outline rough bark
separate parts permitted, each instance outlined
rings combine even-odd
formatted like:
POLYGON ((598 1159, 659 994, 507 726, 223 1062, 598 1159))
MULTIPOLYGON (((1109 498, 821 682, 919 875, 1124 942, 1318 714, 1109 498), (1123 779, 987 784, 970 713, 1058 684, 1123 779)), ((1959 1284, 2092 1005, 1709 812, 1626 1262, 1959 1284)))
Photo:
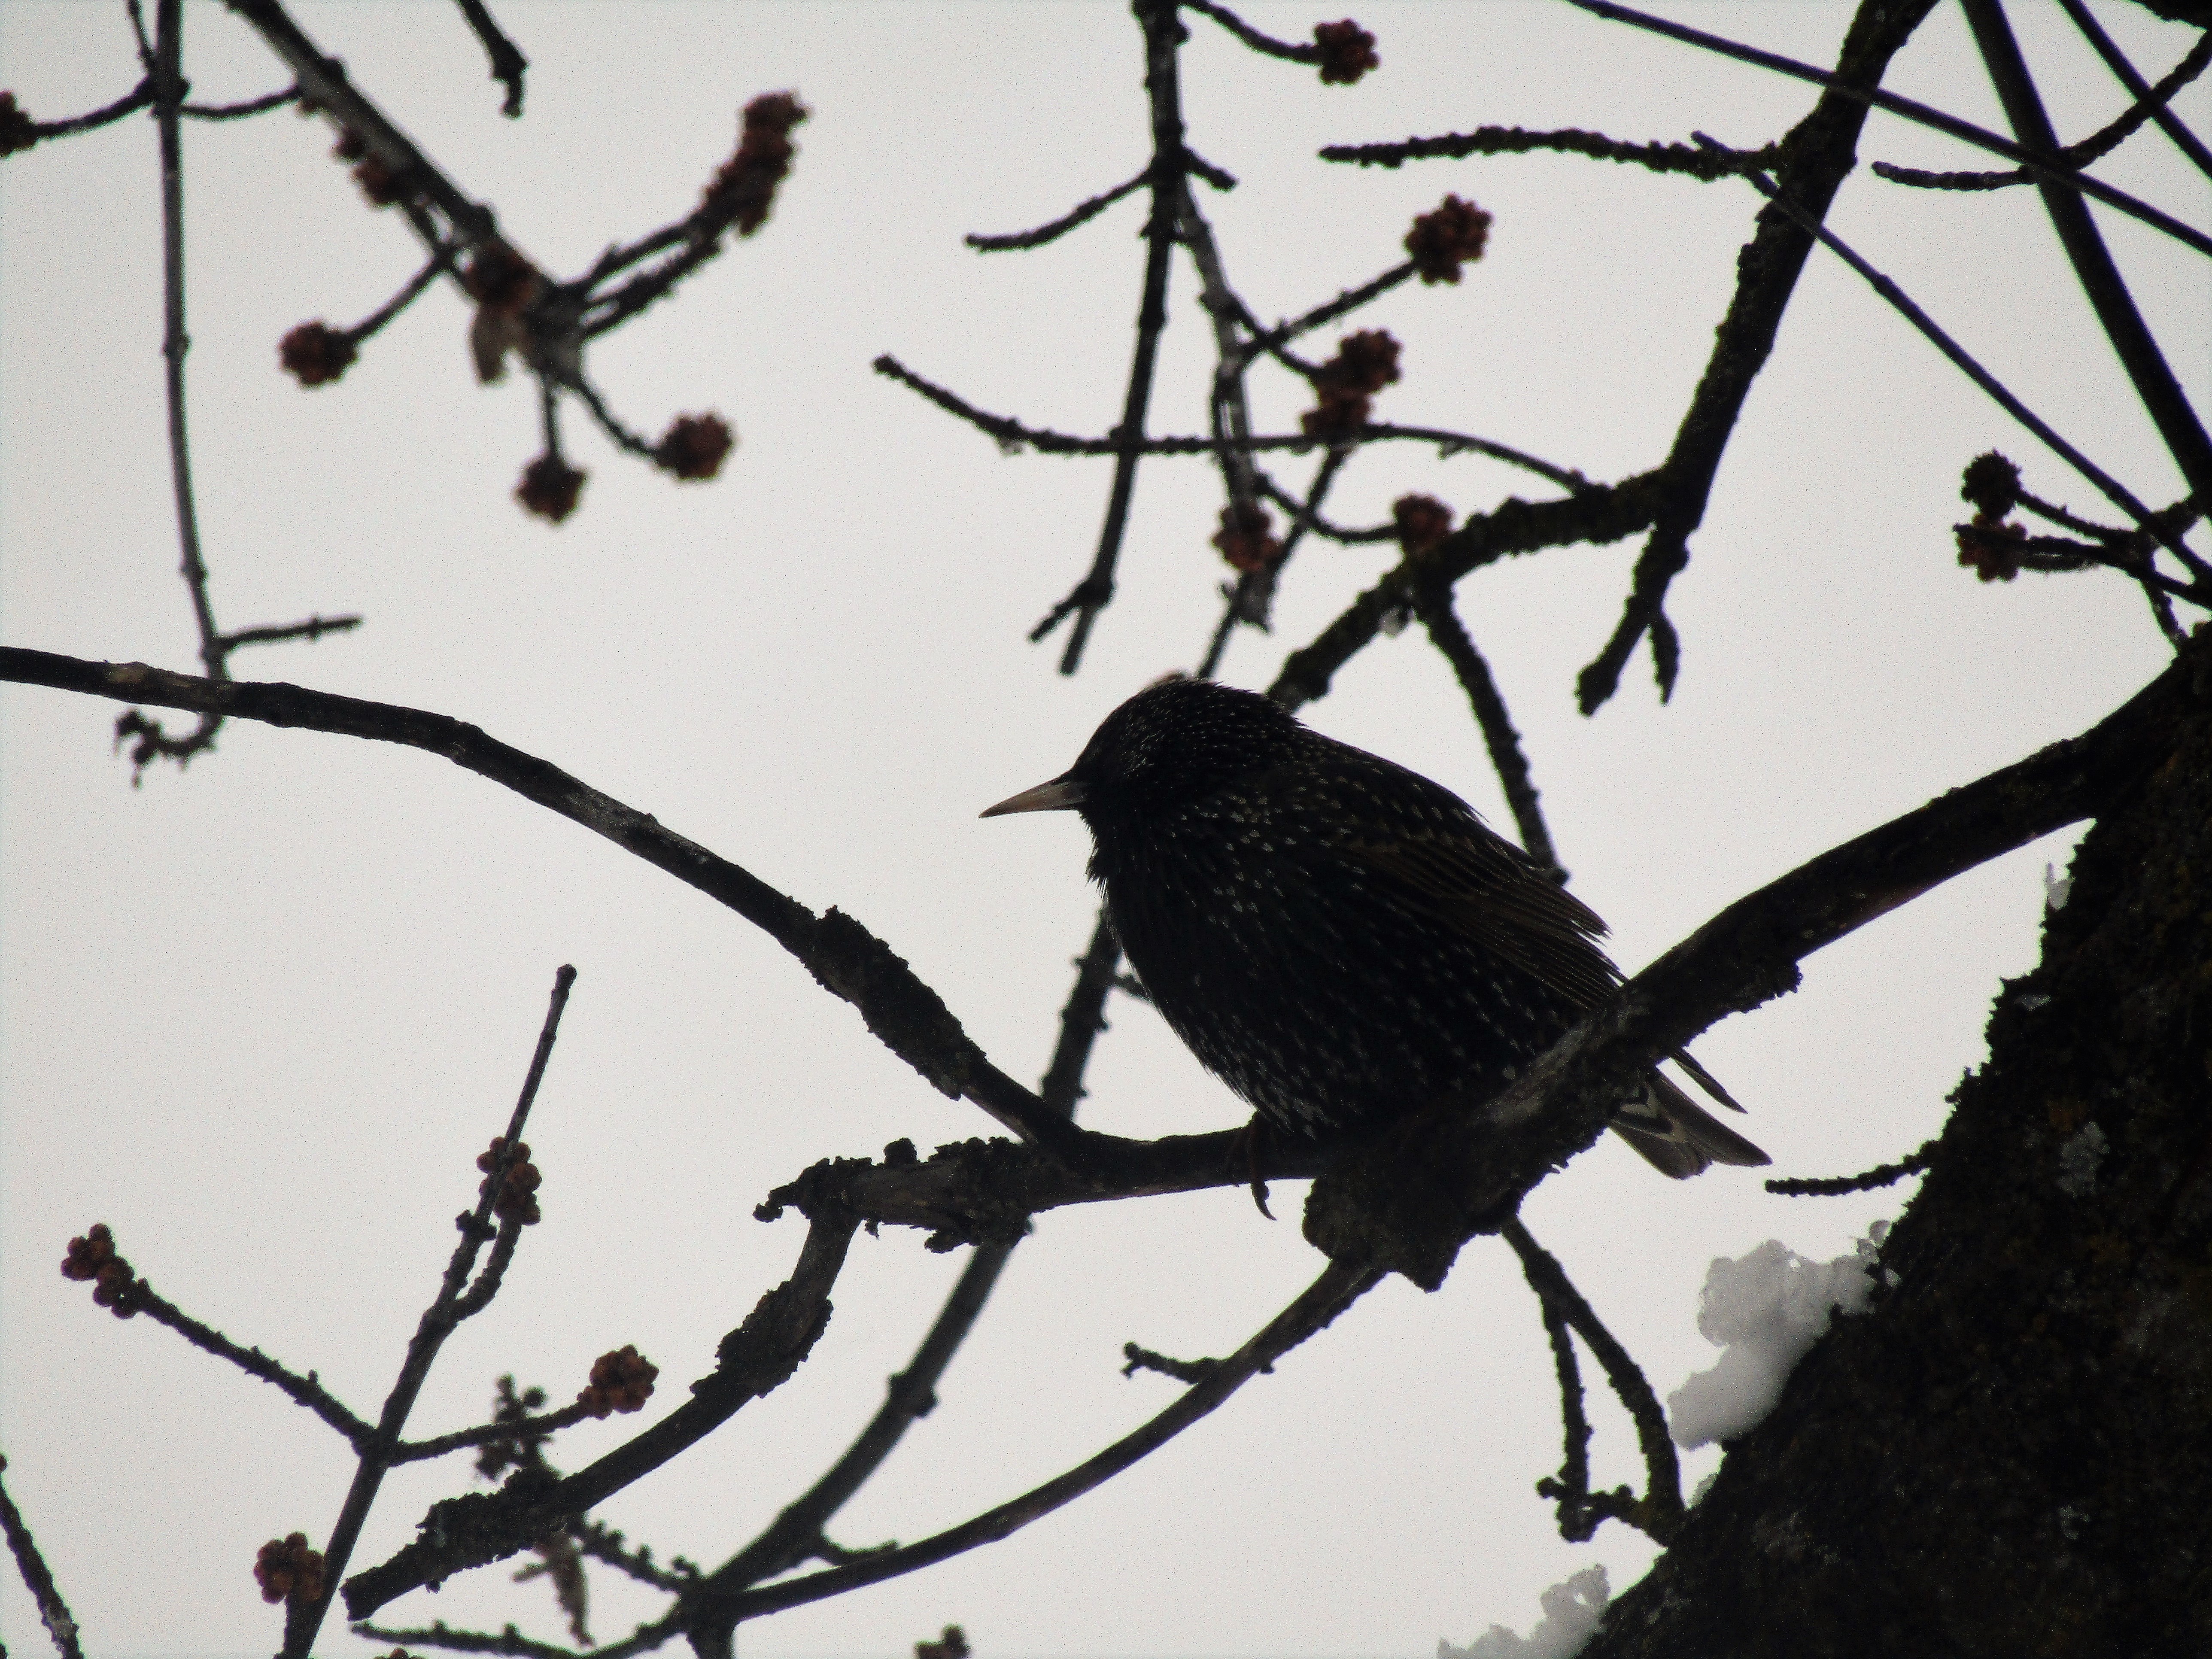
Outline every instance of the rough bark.
POLYGON ((2077 852, 2069 902, 2046 917, 2042 964, 2000 994, 1989 1024, 1990 1062, 1965 1079, 1924 1185, 1887 1241, 1881 1263, 1893 1276, 1865 1316, 1842 1319, 1793 1376, 1776 1413, 1738 1443, 1675 1547, 1609 1613, 1586 1659, 1851 1656, 2173 1656, 2212 1654, 2212 720, 2197 703, 2172 758, 2095 824, 2077 852))

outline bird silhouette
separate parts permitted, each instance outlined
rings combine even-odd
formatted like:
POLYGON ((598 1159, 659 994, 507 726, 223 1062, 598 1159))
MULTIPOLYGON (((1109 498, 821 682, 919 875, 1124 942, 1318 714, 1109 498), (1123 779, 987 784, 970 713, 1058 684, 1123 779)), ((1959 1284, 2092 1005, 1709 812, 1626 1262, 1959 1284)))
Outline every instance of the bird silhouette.
MULTIPOLYGON (((1378 1127, 1450 1092, 1476 1101, 1504 1088, 1621 981, 1619 970, 1596 944, 1606 925, 1448 789, 1401 766, 1310 730, 1273 699, 1207 681, 1175 678, 1143 690, 1108 715, 1068 771, 986 810, 982 817, 1069 808, 1080 813, 1094 837, 1089 874, 1103 885, 1113 932, 1155 1008, 1197 1058, 1255 1109, 1258 1121, 1286 1135, 1328 1143, 1378 1127)), ((1770 1159, 1654 1070, 1615 1103, 1609 1125, 1657 1170, 1680 1180, 1717 1163, 1760 1166, 1770 1159)), ((1742 1110, 1694 1060, 1674 1055, 1692 1077, 1724 1106, 1742 1110)))

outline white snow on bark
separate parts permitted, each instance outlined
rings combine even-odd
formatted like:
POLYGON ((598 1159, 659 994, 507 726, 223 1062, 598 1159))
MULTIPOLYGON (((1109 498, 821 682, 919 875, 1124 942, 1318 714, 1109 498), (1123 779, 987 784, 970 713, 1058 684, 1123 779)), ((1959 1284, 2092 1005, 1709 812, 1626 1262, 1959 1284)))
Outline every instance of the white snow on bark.
POLYGON ((1698 1330, 1724 1351, 1714 1368, 1691 1376, 1667 1401, 1671 1431, 1678 1445, 1691 1448, 1736 1437, 1759 1424, 1772 1408, 1791 1370, 1828 1328, 1833 1311, 1863 1312, 1873 1289, 1872 1261, 1889 1224, 1881 1221, 1850 1255, 1817 1264, 1771 1239, 1741 1260, 1714 1259, 1699 1299, 1698 1330))
POLYGON ((1577 1572, 1565 1582, 1543 1591, 1539 1600, 1543 1616, 1525 1638, 1498 1624, 1464 1648, 1457 1648, 1439 1638, 1436 1659, 1573 1659, 1595 1633, 1610 1597, 1606 1569, 1597 1565, 1577 1572))

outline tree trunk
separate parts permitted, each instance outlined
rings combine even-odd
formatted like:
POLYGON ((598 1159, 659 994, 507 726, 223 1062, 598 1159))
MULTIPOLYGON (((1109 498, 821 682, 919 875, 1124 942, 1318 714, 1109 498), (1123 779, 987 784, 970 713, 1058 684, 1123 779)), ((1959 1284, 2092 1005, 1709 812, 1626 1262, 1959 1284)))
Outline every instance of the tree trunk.
MULTIPOLYGON (((1675 1547, 1611 1610, 1585 1659, 1851 1656, 2207 1656, 2212 1645, 2212 716, 2195 714, 2168 763, 2095 824, 2076 853, 2069 900, 2046 917, 2042 965, 2002 988, 1989 1023, 1990 1063, 1965 1079, 1925 1182, 1881 1252, 1886 1282, 1867 1315, 1841 1319, 1793 1376, 1774 1414, 1740 1440, 1675 1547)), ((2198 640, 2200 690, 2212 659, 2198 640)))

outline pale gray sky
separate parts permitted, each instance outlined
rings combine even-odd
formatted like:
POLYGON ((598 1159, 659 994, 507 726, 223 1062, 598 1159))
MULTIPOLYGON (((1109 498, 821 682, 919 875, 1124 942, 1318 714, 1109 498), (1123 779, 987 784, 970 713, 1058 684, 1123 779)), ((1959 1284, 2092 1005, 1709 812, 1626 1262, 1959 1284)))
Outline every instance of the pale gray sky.
MULTIPOLYGON (((742 447, 713 485, 677 485, 611 452, 573 414, 571 451, 592 475, 580 514, 558 530, 523 517, 508 498, 536 448, 533 392, 475 385, 462 305, 442 290, 375 339, 340 384, 303 392, 276 370, 276 343, 295 323, 370 311, 416 267, 404 224, 362 203, 325 129, 284 113, 188 134, 192 425, 212 598, 226 627, 359 610, 359 633, 240 657, 240 675, 292 681, 459 715, 616 794, 815 906, 864 920, 945 996, 994 1059, 1033 1079, 1047 1054, 1093 902, 1073 817, 977 823, 981 806, 1056 771, 1130 691, 1197 655, 1214 617, 1216 482, 1201 463, 1147 464, 1124 566, 1082 675, 1063 681, 1026 630, 1090 556, 1108 470, 1103 463, 1002 454, 987 440, 870 374, 884 350, 985 405, 1066 429, 1103 431, 1116 417, 1141 265, 1140 206, 1127 204, 1052 249, 979 257, 959 242, 1051 218, 1142 166, 1139 40, 1124 7, 972 3, 508 4, 500 10, 531 60, 527 116, 501 118, 482 58, 450 6, 301 5, 298 16, 462 185, 550 270, 678 216, 734 137, 737 108, 793 87, 815 112, 768 228, 605 343, 591 370, 635 426, 719 410, 742 447)), ((165 1294, 374 1412, 504 1120, 556 968, 582 975, 531 1133, 546 1213, 494 1310, 451 1343, 414 1420, 428 1434, 478 1420, 501 1371, 561 1398, 607 1348, 634 1342, 663 1369, 649 1413, 710 1365, 717 1338, 789 1268, 802 1229, 750 1218, 764 1193, 814 1159, 987 1133, 974 1109, 944 1100, 763 935, 567 822, 423 754, 236 723, 184 776, 110 752, 111 704, 9 687, 0 696, 0 1444, 89 1653, 267 1651, 279 1618, 250 1577, 262 1541, 298 1528, 319 1540, 351 1468, 319 1422, 147 1322, 116 1322, 56 1273, 65 1240, 106 1220, 165 1294)), ((2082 728, 2159 666, 2166 654, 2141 598, 2098 574, 1983 586, 1953 562, 1960 467, 1995 445, 2024 462, 2039 492, 2094 508, 2092 497, 1826 254, 1815 255, 1723 468, 1671 609, 1685 641, 1680 687, 1663 708, 1640 650, 1620 696, 1586 721, 1572 706, 1573 675, 1612 629, 1638 543, 1559 550, 1465 584, 1463 613, 1524 734, 1575 886, 1638 967, 1729 900, 1930 795, 2082 728)), ((1194 147, 1243 182, 1207 198, 1233 277, 1262 315, 1287 315, 1365 279, 1452 190, 1496 215, 1490 254, 1457 289, 1407 287, 1363 314, 1406 343, 1380 413, 1507 441, 1601 479, 1666 453, 1757 204, 1748 185, 1661 179, 1567 157, 1331 167, 1320 144, 1514 124, 1681 139, 1702 125, 1724 142, 1778 137, 1810 89, 1546 3, 1360 4, 1384 67, 1355 88, 1253 57, 1194 19, 1184 56, 1194 147)), ((1617 1589, 1650 1559, 1637 1534, 1560 1543, 1532 1485, 1559 1457, 1555 1398, 1538 1310, 1493 1241, 1466 1252, 1441 1293, 1392 1283, 1234 1404, 1105 1490, 997 1548, 747 1628, 748 1653, 902 1654, 948 1621, 1005 1655, 1423 1654, 1500 1622, 1526 1629, 1542 1588, 1594 1561, 1617 1589)), ((160 385, 154 134, 143 117, 0 164, 0 639, 99 659, 194 665, 186 596, 175 575, 160 385)), ((939 1408, 837 1522, 847 1545, 911 1540, 1026 1487, 1158 1410, 1175 1385, 1123 1381, 1119 1350, 1217 1353, 1237 1344, 1312 1276, 1291 1191, 1270 1225, 1237 1191, 1048 1217, 1018 1256, 939 1408)), ((2031 963, 2043 885, 2068 836, 1997 861, 1808 964, 1804 988, 1699 1045, 1751 1107, 1750 1133, 1797 1175, 1862 1170, 1915 1148, 1938 1124, 1990 999, 2031 963)), ((1847 185, 1833 220, 2039 410, 2143 497, 2180 494, 2026 191, 1961 199, 1847 185)), ((1610 1143, 1540 1189, 1526 1211, 1663 1393, 1709 1363, 1697 1288, 1714 1257, 1776 1237, 1818 1259, 1895 1210, 1899 1194, 1794 1201, 1730 1170, 1661 1182, 1610 1143)), ((900 1367, 958 1262, 864 1237, 825 1338, 798 1379, 599 1513, 662 1553, 718 1562, 842 1450, 900 1367)), ((1449 675, 1416 631, 1364 653, 1310 715, 1318 726, 1420 769, 1510 823, 1449 675)), ((0 81, 43 118, 118 95, 136 77, 120 5, 11 0, 0 10, 0 81)), ((1117 1001, 1085 1120, 1124 1133, 1224 1127, 1243 1116, 1145 1008, 1117 1001)), ((1545 492, 1476 457, 1440 462, 1408 447, 1359 459, 1334 501, 1341 519, 1372 522, 1409 488, 1464 511, 1545 492)), ((2141 227, 2099 215, 2200 403, 2208 388, 2204 266, 2141 227)), ((1228 678, 1261 685, 1392 556, 1310 546, 1293 568, 1271 637, 1247 634, 1228 678)), ((2062 134, 2098 125, 2125 99, 2051 7, 2015 7, 2062 134)), ((285 80, 253 35, 219 7, 187 8, 187 64, 198 97, 244 98, 285 80)), ((1961 22, 1948 8, 1904 55, 1893 88, 1999 126, 1961 22)), ((392 1622, 514 1620, 557 1636, 550 1595, 495 1569, 394 1605, 392 1622)), ((1847 9, 1802 3, 1677 4, 1674 15, 1820 63, 1847 9)), ((1154 418, 1158 431, 1198 429, 1208 363, 1202 316, 1181 272, 1154 418)), ((2100 174, 2202 223, 2206 188, 2154 136, 2100 165, 2100 174)), ((388 1483, 356 1565, 397 1548, 431 1500, 470 1485, 459 1463, 415 1467, 388 1483)), ((1925 167, 1985 163, 1958 145, 1877 116, 1862 152, 1925 167)), ((2136 7, 2098 14, 2154 76, 2188 43, 2136 7)), ((1640 1479, 1625 1417, 1599 1404, 1596 1477, 1640 1479)), ((595 1629, 623 1634, 657 1600, 595 1575, 595 1629)), ((0 1582, 0 1640, 40 1651, 35 1618, 12 1575, 0 1582)), ((645 1420, 616 1419, 564 1437, 554 1460, 575 1467, 645 1420)), ((1258 418, 1295 417, 1301 388, 1261 377, 1258 418)), ((1255 5, 1279 34, 1342 13, 1255 5)))

